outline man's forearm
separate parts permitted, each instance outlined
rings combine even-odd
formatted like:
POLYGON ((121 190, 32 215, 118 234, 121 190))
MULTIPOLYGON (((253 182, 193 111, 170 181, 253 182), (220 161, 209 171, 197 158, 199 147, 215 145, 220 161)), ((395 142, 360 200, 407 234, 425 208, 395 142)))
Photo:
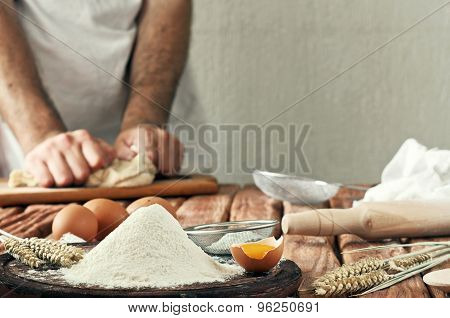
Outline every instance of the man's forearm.
POLYGON ((23 31, 13 10, 12 1, 0 2, 0 112, 3 118, 9 125, 26 153, 48 136, 65 130, 64 125, 55 109, 51 105, 42 86, 30 49, 27 44, 23 31))
POLYGON ((186 60, 189 42, 191 14, 191 0, 153 0, 144 2, 139 22, 137 39, 131 65, 131 83, 132 89, 122 125, 122 131, 143 123, 163 124, 167 121, 179 79, 182 73, 186 60))

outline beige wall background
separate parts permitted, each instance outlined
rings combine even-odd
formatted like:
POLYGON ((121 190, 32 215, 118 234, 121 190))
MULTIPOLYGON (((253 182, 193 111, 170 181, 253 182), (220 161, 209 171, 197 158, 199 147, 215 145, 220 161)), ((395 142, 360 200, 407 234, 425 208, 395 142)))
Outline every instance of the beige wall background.
MULTIPOLYGON (((444 4, 444 0, 245 0, 194 0, 194 18, 189 60, 178 91, 173 114, 195 125, 206 123, 251 123, 262 124, 285 108, 444 4)), ((310 176, 341 182, 375 182, 379 180, 382 169, 405 139, 412 136, 429 147, 450 148, 450 111, 449 107, 450 73, 450 5, 448 5, 389 44, 274 121, 283 125, 309 123, 313 126, 303 149, 311 167, 310 176)), ((233 147, 222 137, 213 147, 218 151, 219 168, 214 173, 223 182, 251 182, 251 175, 240 171, 241 158, 232 152, 233 173, 227 173, 224 168, 227 154, 233 147)), ((272 154, 285 150, 274 146, 272 154)))

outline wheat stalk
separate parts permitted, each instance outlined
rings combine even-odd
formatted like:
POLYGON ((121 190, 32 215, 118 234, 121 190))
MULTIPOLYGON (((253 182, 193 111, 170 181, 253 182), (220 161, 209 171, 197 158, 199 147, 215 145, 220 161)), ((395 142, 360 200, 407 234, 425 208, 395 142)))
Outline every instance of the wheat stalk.
POLYGON ((1 239, 4 245, 7 252, 13 257, 20 262, 29 266, 33 268, 38 268, 44 265, 46 261, 39 259, 37 255, 27 246, 20 241, 11 238, 1 239))
POLYGON ((0 229, 0 234, 8 238, 17 239, 15 240, 20 240, 22 239, 9 233, 5 231, 0 229))
POLYGON ((437 246, 441 248, 449 247, 450 245, 450 241, 443 241, 441 242, 419 242, 415 243, 399 244, 390 244, 378 246, 372 246, 364 248, 350 250, 348 251, 342 251, 341 254, 350 254, 360 252, 370 251, 377 250, 387 249, 399 247, 404 247, 425 246, 431 246, 435 247, 437 246))

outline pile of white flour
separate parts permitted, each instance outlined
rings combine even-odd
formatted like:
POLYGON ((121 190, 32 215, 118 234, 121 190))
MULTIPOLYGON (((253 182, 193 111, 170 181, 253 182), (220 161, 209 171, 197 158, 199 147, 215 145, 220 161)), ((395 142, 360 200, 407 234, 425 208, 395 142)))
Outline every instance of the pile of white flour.
POLYGON ((122 224, 102 241, 77 264, 67 269, 62 269, 64 277, 69 283, 76 285, 83 284, 101 286, 105 288, 133 288, 156 287, 171 287, 196 283, 223 281, 243 272, 238 266, 218 263, 204 252, 190 240, 178 222, 161 205, 153 205, 149 207, 142 207, 129 216, 122 224))

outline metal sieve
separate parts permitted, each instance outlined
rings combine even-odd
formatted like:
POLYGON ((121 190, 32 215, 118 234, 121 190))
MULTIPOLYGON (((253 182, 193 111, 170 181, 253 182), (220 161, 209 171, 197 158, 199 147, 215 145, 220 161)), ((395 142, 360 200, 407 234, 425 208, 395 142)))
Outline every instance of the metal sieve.
POLYGON ((230 255, 230 245, 255 241, 267 238, 273 235, 275 227, 279 224, 279 220, 250 220, 246 221, 235 221, 200 225, 189 227, 184 229, 190 239, 207 253, 221 255, 230 255))
POLYGON ((295 204, 312 205, 322 203, 335 196, 340 187, 351 189, 367 191, 367 187, 363 187, 354 185, 346 185, 338 183, 329 183, 324 181, 312 179, 305 177, 288 175, 258 170, 253 171, 253 179, 258 188, 262 190, 267 195, 279 200, 285 200, 295 204))

